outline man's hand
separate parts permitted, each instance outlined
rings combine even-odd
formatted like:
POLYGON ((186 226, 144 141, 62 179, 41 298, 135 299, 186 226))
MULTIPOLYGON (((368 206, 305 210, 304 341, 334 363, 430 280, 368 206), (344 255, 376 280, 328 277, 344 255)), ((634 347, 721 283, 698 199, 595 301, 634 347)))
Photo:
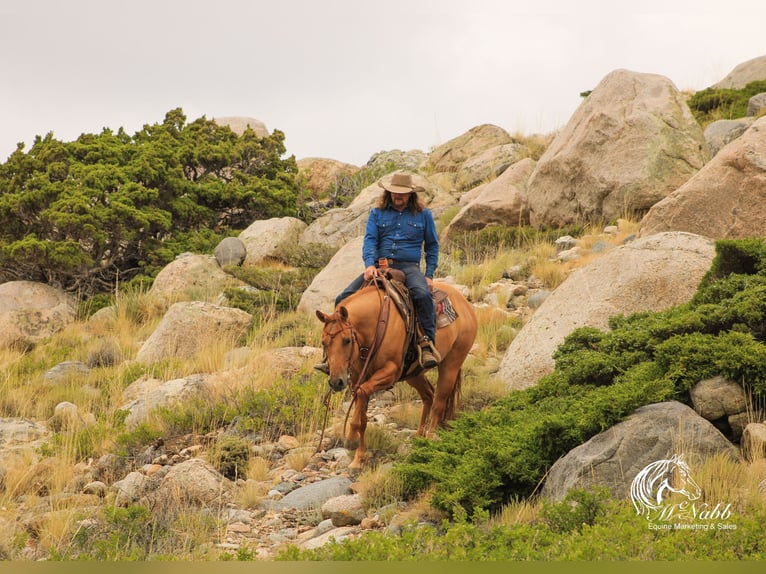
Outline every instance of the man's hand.
POLYGON ((366 268, 364 272, 364 277, 365 281, 368 281, 375 277, 379 275, 378 269, 373 265, 371 265, 366 268))
POLYGON ((433 279, 429 277, 425 277, 426 281, 427 284, 430 290, 433 291, 433 279))

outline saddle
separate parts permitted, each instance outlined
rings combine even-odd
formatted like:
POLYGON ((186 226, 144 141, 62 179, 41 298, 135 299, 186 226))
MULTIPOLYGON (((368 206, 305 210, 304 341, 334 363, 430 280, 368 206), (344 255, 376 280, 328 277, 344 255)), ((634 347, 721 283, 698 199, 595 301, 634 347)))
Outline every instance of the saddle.
MULTIPOLYGON (((385 281, 378 282, 378 287, 384 289, 403 319, 406 326, 406 334, 404 344, 402 369, 399 380, 416 374, 424 370, 419 366, 417 343, 420 338, 420 331, 413 303, 405 283, 405 276, 403 272, 389 267, 383 274, 385 281)), ((442 290, 436 289, 432 293, 435 307, 437 330, 450 324, 458 317, 449 299, 448 293, 442 290)))

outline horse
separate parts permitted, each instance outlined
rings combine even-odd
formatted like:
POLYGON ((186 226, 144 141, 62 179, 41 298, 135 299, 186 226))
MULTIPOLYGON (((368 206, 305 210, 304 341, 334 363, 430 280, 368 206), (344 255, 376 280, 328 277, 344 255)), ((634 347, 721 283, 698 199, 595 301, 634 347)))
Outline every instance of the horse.
POLYGON ((702 490, 691 476, 689 467, 683 459, 683 455, 675 455, 671 458, 655 461, 642 469, 631 482, 630 496, 638 514, 646 516, 647 520, 651 519, 653 511, 660 511, 665 505, 663 501, 673 493, 681 494, 690 501, 698 500, 702 494, 702 490))
POLYGON ((459 291, 449 284, 434 282, 434 290, 445 291, 456 315, 452 322, 437 329, 435 347, 441 357, 435 391, 425 374, 417 365, 406 373, 402 372, 407 354, 407 323, 398 310, 385 311, 387 293, 378 280, 362 288, 339 303, 331 315, 316 311, 317 317, 323 322, 322 341, 329 368, 329 385, 331 390, 337 392, 350 388, 353 396, 352 403, 353 412, 344 446, 350 450, 357 447, 350 469, 357 469, 363 466, 366 454, 365 433, 369 398, 375 392, 391 388, 402 379, 416 390, 422 401, 422 410, 416 436, 432 437, 436 428, 445 426, 446 421, 454 417, 457 399, 460 391, 462 366, 475 340, 478 329, 477 318, 473 307, 459 291), (385 333, 381 333, 381 322, 385 322, 385 333))

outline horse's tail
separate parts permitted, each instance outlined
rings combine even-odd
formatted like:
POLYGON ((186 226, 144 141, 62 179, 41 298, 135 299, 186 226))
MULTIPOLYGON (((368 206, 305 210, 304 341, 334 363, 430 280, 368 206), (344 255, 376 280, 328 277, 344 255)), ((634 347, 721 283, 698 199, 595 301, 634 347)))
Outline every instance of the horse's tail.
POLYGON ((444 420, 450 420, 455 418, 461 396, 462 378, 462 369, 459 369, 457 373, 454 386, 452 392, 448 398, 445 407, 444 420))

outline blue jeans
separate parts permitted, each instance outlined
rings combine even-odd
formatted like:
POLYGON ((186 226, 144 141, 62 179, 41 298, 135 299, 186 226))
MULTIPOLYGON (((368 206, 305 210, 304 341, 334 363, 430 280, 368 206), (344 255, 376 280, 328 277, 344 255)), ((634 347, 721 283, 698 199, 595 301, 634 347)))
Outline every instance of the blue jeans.
MULTIPOLYGON (((435 316, 435 309, 432 294, 418 263, 410 262, 396 262, 390 266, 405 273, 405 284, 409 291, 414 305, 417 317, 425 336, 434 342, 436 337, 435 316)), ((344 299, 360 289, 364 281, 364 273, 352 281, 347 288, 337 296, 335 302, 336 307, 344 299)))

